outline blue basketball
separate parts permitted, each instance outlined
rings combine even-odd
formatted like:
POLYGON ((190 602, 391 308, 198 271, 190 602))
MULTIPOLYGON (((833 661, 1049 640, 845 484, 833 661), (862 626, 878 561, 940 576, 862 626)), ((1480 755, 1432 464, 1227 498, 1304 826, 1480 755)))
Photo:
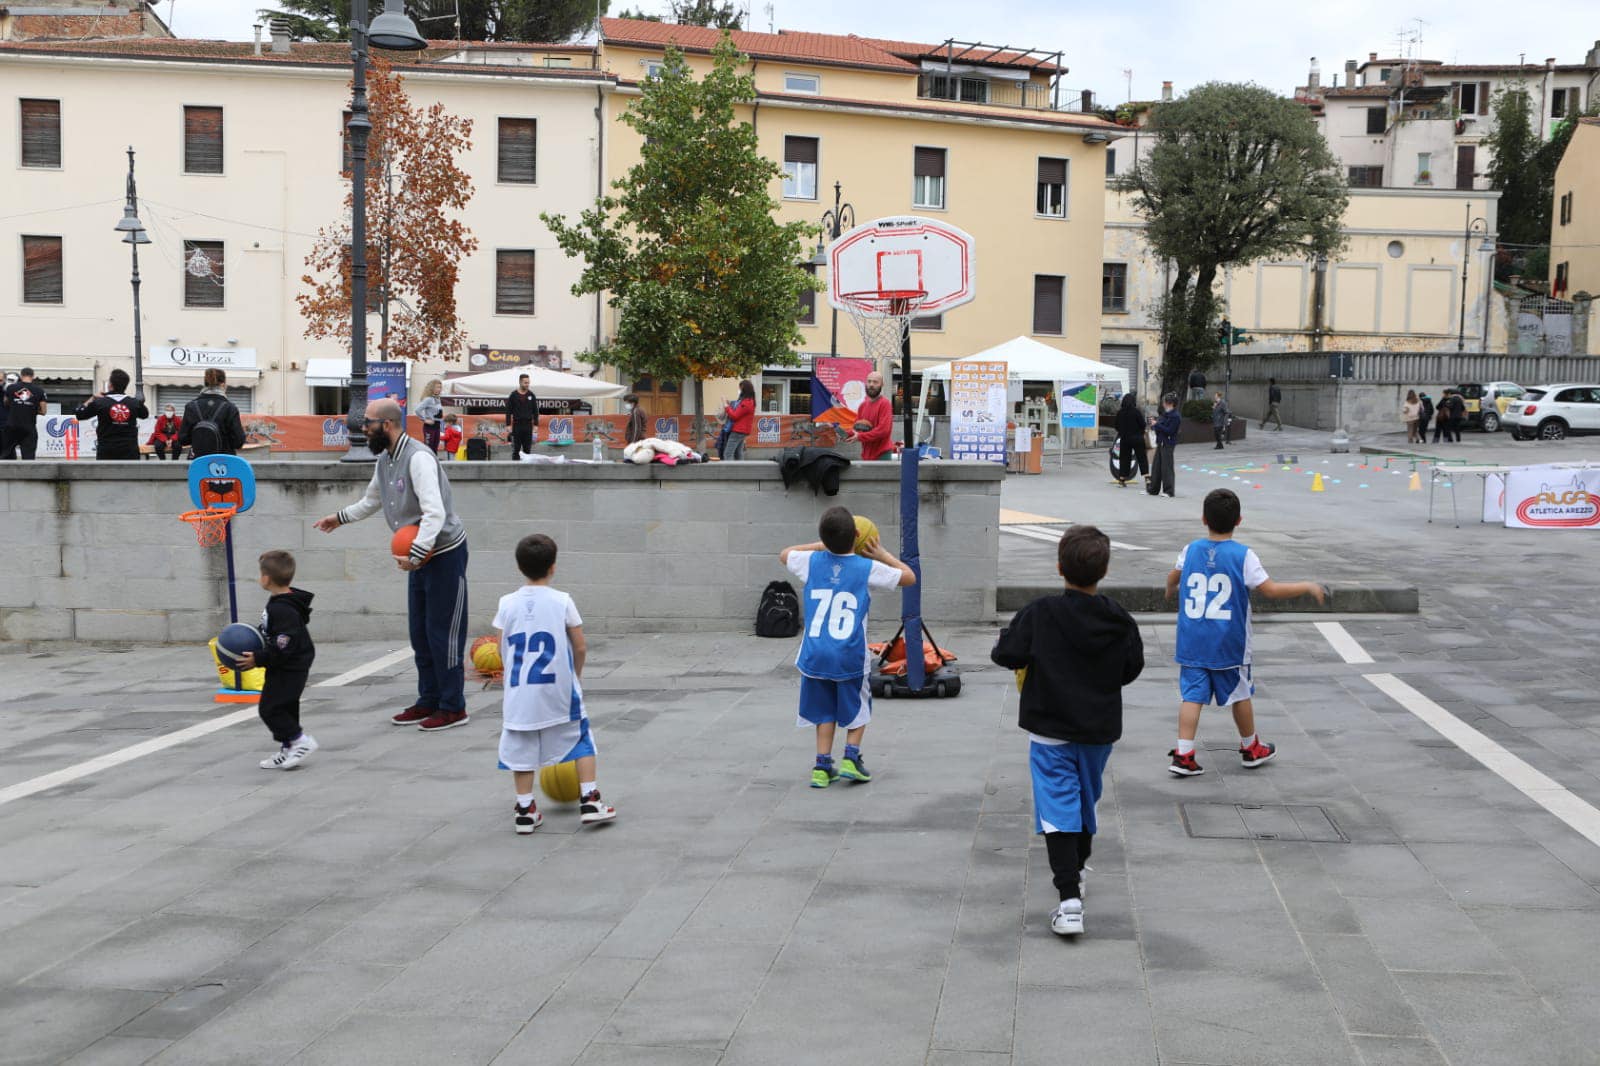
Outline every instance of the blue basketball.
POLYGON ((264 648, 264 640, 258 629, 253 626, 242 623, 232 623, 225 627, 217 638, 217 655, 225 663, 232 666, 237 664, 238 657, 246 653, 258 652, 264 648))

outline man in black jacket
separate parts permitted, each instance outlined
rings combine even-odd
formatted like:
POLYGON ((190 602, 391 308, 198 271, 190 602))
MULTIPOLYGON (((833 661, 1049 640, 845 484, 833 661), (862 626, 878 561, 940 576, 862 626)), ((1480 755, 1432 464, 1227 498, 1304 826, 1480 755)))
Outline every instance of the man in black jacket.
POLYGON ((34 370, 30 367, 22 367, 18 380, 7 385, 4 390, 5 424, 3 448, 0 452, 0 459, 11 460, 19 453, 22 460, 35 460, 37 444, 36 420, 48 401, 46 391, 34 381, 34 370))
POLYGON ((1081 878, 1096 827, 1095 805, 1101 793, 1103 771, 1113 744, 1122 735, 1122 688, 1139 677, 1145 661, 1138 626, 1122 606, 1096 591, 1109 566, 1110 539, 1094 526, 1077 525, 1065 531, 1058 545, 1058 568, 1067 585, 1064 594, 1039 598, 1020 610, 992 648, 992 662, 1021 672, 1019 726, 1029 734, 1036 832, 1044 834, 1053 877, 1061 901, 1051 920, 1052 930, 1061 936, 1083 933, 1081 878))
POLYGON ((76 409, 75 416, 80 424, 96 420, 96 458, 100 460, 140 460, 138 419, 149 417, 149 412, 142 397, 131 397, 126 394, 129 377, 126 371, 119 368, 110 372, 106 391, 95 395, 76 409))
POLYGON ((514 460, 523 454, 532 452, 533 433, 539 422, 538 403, 537 397, 531 392, 529 375, 521 374, 518 389, 509 395, 506 406, 506 423, 511 429, 514 460))
POLYGON ((1196 367, 1189 376, 1188 381, 1190 392, 1190 399, 1200 400, 1204 398, 1205 390, 1207 383, 1206 377, 1200 369, 1196 367))

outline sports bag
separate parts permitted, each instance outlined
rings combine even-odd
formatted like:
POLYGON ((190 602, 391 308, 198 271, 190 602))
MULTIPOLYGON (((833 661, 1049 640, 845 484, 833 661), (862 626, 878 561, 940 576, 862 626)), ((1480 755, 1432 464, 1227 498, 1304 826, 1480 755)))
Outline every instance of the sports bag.
POLYGON ((489 459, 489 442, 483 437, 472 437, 467 440, 465 446, 466 450, 465 456, 468 461, 483 461, 489 459))
POLYGON ((755 626, 756 635, 762 637, 791 638, 799 634, 802 622, 802 612, 799 598, 792 584, 784 580, 776 580, 769 583, 763 591, 758 608, 755 626))
POLYGON ((195 400, 197 420, 190 432, 190 444, 193 454, 198 457, 224 452, 222 429, 215 420, 228 401, 218 397, 202 397, 195 400))

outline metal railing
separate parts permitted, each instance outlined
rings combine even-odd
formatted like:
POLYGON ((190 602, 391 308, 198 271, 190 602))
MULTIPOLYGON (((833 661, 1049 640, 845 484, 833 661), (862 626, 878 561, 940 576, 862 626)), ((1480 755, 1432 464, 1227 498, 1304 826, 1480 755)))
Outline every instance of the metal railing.
MULTIPOLYGON (((1050 84, 986 78, 979 76, 925 72, 918 77, 918 98, 1039 110, 1057 109, 1055 92, 1050 84)), ((1068 93, 1069 98, 1063 101, 1063 110, 1080 98, 1068 93)))
MULTIPOLYGON (((1344 381, 1401 385, 1501 381, 1512 381, 1528 385, 1565 381, 1587 382, 1600 380, 1600 357, 1577 356, 1506 355, 1487 353, 1437 353, 1345 352, 1351 372, 1344 381)), ((1272 376, 1280 382, 1322 382, 1332 378, 1331 353, 1261 353, 1242 355, 1236 351, 1233 356, 1233 382, 1263 381, 1272 376)))

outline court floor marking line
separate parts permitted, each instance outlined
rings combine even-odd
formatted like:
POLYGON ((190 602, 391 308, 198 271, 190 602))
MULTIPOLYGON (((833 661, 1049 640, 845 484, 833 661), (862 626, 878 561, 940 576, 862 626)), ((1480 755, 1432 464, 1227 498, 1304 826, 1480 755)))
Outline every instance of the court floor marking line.
MULTIPOLYGON (((215 718, 96 757, 63 769, 0 788, 0 806, 205 736, 241 722, 258 719, 258 709, 252 706, 215 718)), ((319 683, 315 687, 331 687, 342 686, 394 664, 412 652, 407 647, 319 683)))
MULTIPOLYGON (((1001 532, 1007 533, 1054 544, 1059 542, 1061 534, 1065 530, 1053 531, 1030 525, 1013 525, 1000 525, 1001 532)), ((1128 551, 1147 551, 1147 548, 1113 540, 1110 543, 1113 548, 1128 551)))
MULTIPOLYGON (((1390 673, 1370 673, 1362 676, 1399 705, 1513 787, 1594 844, 1600 847, 1600 810, 1501 745, 1454 715, 1403 680, 1390 673)), ((1372 659, 1338 622, 1318 622, 1315 626, 1347 663, 1372 663, 1372 659)))

